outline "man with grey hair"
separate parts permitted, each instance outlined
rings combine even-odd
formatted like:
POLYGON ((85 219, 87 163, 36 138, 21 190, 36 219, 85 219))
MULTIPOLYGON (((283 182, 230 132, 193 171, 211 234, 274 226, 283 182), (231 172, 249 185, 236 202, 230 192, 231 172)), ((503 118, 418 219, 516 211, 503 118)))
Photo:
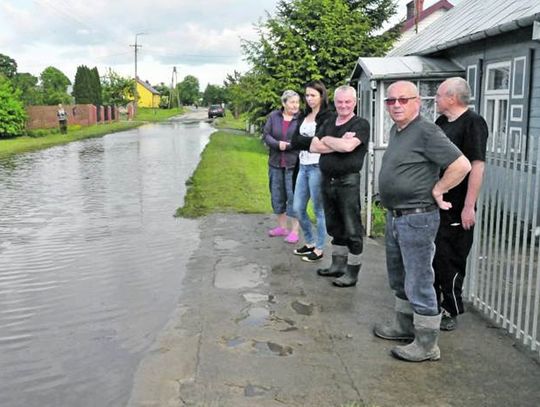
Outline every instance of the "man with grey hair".
POLYGON ((468 255, 472 246, 476 209, 476 202, 482 185, 485 161, 488 130, 486 122, 480 115, 469 109, 470 89, 467 81, 459 77, 446 79, 439 87, 436 96, 437 111, 442 115, 435 122, 469 160, 472 168, 467 177, 457 186, 444 195, 443 199, 453 205, 447 211, 440 211, 440 224, 436 239, 436 251, 433 263, 435 274, 435 286, 439 307, 442 311, 441 330, 450 331, 457 327, 457 316, 463 313, 462 289, 468 255))
POLYGON ((338 287, 351 287, 356 285, 358 276, 361 266, 361 260, 363 249, 363 236, 364 230, 361 220, 360 189, 360 174, 369 141, 369 124, 366 120, 356 116, 354 111, 357 103, 357 96, 356 91, 353 87, 345 85, 337 88, 334 94, 334 102, 337 114, 326 120, 317 132, 310 145, 310 151, 321 154, 319 164, 322 176, 321 186, 326 225, 328 234, 332 237, 332 262, 329 268, 316 270, 320 276, 331 277, 338 277, 332 283, 338 287))
POLYGON ((389 340, 414 340, 409 345, 394 347, 391 351, 396 358, 417 362, 440 359, 438 341, 441 317, 434 287, 434 273, 432 262, 435 249, 434 242, 439 224, 439 209, 447 210, 452 204, 443 200, 443 194, 461 182, 470 169, 469 161, 435 124, 420 116, 421 99, 417 88, 412 82, 398 81, 388 87, 385 103, 389 114, 395 124, 391 128, 388 146, 383 157, 379 177, 379 187, 381 202, 387 210, 385 237, 386 260, 389 284, 395 295, 395 322, 390 325, 377 324, 374 328, 374 335, 389 340), (439 180, 439 172, 443 167, 444 171, 439 180))

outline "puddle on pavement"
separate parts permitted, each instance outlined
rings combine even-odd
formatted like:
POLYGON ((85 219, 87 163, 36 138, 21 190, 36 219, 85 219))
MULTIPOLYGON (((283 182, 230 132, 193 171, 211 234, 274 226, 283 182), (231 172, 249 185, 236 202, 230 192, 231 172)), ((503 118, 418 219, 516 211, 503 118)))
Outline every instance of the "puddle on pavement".
POLYGON ((233 337, 235 338, 225 339, 226 346, 230 348, 236 348, 240 346, 246 342, 246 341, 244 338, 240 337, 233 337))
POLYGON ((240 243, 234 240, 227 239, 223 239, 219 237, 215 237, 215 248, 218 250, 231 250, 236 248, 241 245, 240 244, 240 243))
POLYGON ((269 342, 253 341, 253 347, 258 353, 262 355, 275 356, 289 356, 293 354, 293 348, 289 346, 284 346, 273 342, 269 342))
POLYGON ((276 303, 275 295, 271 294, 249 293, 244 293, 246 294, 242 294, 242 296, 246 302, 252 303, 265 302, 272 303, 272 304, 276 303))
POLYGON ((266 308, 262 307, 253 307, 248 310, 247 315, 237 319, 237 323, 241 326, 261 326, 265 325, 269 318, 270 314, 270 310, 266 308))
POLYGON ((291 305, 291 306, 298 314, 305 315, 312 315, 314 310, 314 305, 310 303, 306 303, 301 301, 295 300, 291 305))
POLYGON ((255 385, 249 384, 244 388, 244 396, 247 397, 251 397, 262 396, 268 393, 270 389, 255 385))
POLYGON ((263 283, 263 280, 266 275, 266 269, 256 264, 252 263, 239 266, 230 262, 225 261, 217 264, 214 284, 215 288, 228 289, 253 288, 263 283))

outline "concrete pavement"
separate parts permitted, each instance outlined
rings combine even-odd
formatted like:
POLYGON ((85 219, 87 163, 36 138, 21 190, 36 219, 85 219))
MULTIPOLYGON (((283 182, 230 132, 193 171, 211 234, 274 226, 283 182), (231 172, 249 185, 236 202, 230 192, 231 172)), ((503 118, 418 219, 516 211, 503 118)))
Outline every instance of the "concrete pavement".
POLYGON ((387 284, 383 244, 371 239, 366 240, 363 266, 357 287, 344 289, 332 287, 330 279, 317 276, 314 269, 330 262, 329 253, 321 264, 307 264, 292 254, 293 247, 276 238, 267 237, 266 232, 274 223, 270 215, 213 215, 200 220, 201 243, 189 264, 178 308, 156 343, 141 363, 135 377, 130 406, 235 406, 532 406, 540 406, 540 365, 529 356, 515 348, 510 337, 470 311, 460 317, 458 331, 441 333, 440 344, 442 356, 441 361, 416 364, 395 360, 388 351, 397 343, 376 338, 370 333, 374 322, 393 318, 393 297, 387 284))

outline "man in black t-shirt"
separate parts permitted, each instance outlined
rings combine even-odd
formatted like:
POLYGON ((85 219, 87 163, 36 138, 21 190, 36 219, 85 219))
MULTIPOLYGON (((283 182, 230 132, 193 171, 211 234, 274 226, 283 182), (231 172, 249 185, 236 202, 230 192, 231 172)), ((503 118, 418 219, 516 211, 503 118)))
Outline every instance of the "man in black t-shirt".
POLYGON ((329 268, 316 270, 320 276, 333 277, 339 277, 332 282, 336 287, 348 287, 355 286, 361 266, 361 260, 363 249, 363 235, 364 231, 361 219, 360 190, 360 173, 369 140, 369 123, 364 119, 357 117, 354 112, 357 99, 356 90, 350 86, 340 86, 335 90, 334 99, 337 115, 329 118, 318 130, 310 145, 310 151, 321 154, 319 164, 322 176, 321 187, 327 232, 332 238, 332 262, 329 268))
POLYGON ((444 195, 444 200, 453 204, 449 210, 440 212, 440 225, 436 239, 436 251, 433 263, 435 274, 435 287, 439 306, 442 311, 441 330, 454 330, 457 325, 457 315, 463 313, 462 288, 465 275, 467 258, 473 243, 473 230, 475 222, 476 203, 482 183, 485 162, 488 128, 484 118, 468 108, 470 96, 470 88, 464 79, 456 77, 446 80, 439 86, 436 97, 437 111, 442 114, 435 122, 469 160, 472 168, 468 176, 457 186, 444 195))

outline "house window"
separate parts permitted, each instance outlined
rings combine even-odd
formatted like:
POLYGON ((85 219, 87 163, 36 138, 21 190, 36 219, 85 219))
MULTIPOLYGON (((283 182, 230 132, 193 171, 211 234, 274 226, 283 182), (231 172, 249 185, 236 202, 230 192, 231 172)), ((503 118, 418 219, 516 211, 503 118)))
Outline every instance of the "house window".
MULTIPOLYGON (((422 102, 420 114, 427 119, 434 122, 438 116, 435 105, 435 97, 438 86, 443 82, 440 80, 419 80, 417 81, 412 81, 418 88, 422 102)), ((382 136, 379 142, 379 146, 386 146, 388 143, 390 129, 394 123, 388 113, 384 104, 384 98, 386 98, 388 88, 392 82, 383 82, 383 97, 381 101, 382 121, 382 136)))
POLYGON ((488 150, 493 152, 506 153, 509 103, 511 61, 496 63, 487 65, 486 70, 486 82, 484 116, 488 125, 490 135, 488 141, 488 150))

